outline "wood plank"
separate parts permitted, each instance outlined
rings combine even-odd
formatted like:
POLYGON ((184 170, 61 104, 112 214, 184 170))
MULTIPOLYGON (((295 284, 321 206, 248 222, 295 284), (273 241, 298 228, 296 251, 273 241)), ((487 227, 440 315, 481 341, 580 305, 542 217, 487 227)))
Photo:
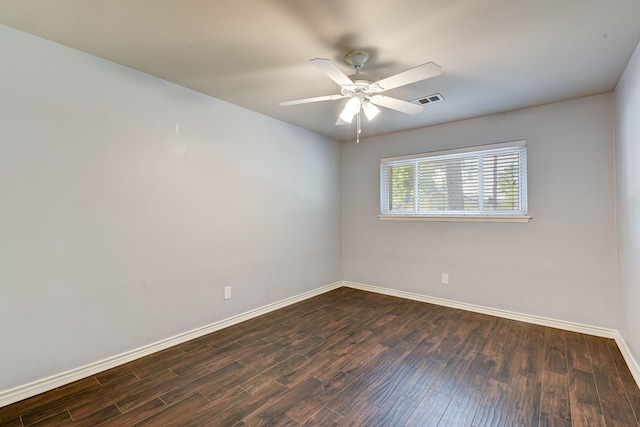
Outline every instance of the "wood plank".
POLYGON ((195 393, 172 406, 166 408, 134 425, 137 427, 148 426, 158 426, 169 427, 181 424, 186 416, 196 411, 204 405, 208 403, 208 400, 199 393, 195 393))
POLYGON ((27 427, 50 427, 67 426, 71 424, 72 420, 70 415, 68 411, 64 411, 53 416, 40 421, 35 423, 23 424, 27 427))
POLYGON ((599 399, 593 374, 576 369, 571 369, 569 373, 570 384, 571 418, 574 425, 605 426, 606 424, 603 415, 601 405, 599 399))
POLYGON ((571 421, 571 414, 569 398, 569 380, 567 375, 563 375, 547 371, 545 371, 543 375, 540 410, 545 413, 550 417, 571 421))
POLYGON ((496 363, 492 356, 488 356, 479 352, 470 364, 461 381, 462 383, 483 392, 491 377, 493 376, 496 363))
POLYGON ((179 347, 172 347, 135 360, 126 364, 120 365, 108 370, 101 372, 94 377, 101 383, 104 383, 112 380, 120 376, 133 373, 137 370, 147 368, 163 361, 169 358, 179 357, 185 354, 179 347))
POLYGON ((474 417, 471 425, 475 427, 496 426, 500 426, 509 425, 510 421, 508 418, 509 412, 509 408, 513 394, 511 388, 506 384, 497 381, 491 380, 486 388, 483 399, 474 417))
POLYGON ((246 424, 257 427, 269 425, 282 418, 282 416, 298 402, 305 400, 317 390, 322 384, 319 380, 310 377, 294 386, 296 387, 287 388, 287 391, 269 401, 269 404, 257 409, 242 419, 246 424))
POLYGON ((453 335, 445 336, 443 340, 429 349, 426 353, 426 357, 432 360, 436 361, 447 362, 457 350, 458 348, 462 346, 463 340, 453 335))
POLYGON ((292 354, 290 357, 268 368, 262 372, 254 376, 247 379, 247 380, 240 384, 242 388, 252 393, 269 383, 275 378, 288 377, 288 374, 307 362, 309 359, 299 354, 292 354))
POLYGON ((402 362, 404 364, 408 364, 417 367, 421 365, 426 358, 427 360, 429 355, 436 342, 433 338, 425 338, 417 344, 412 350, 403 357, 402 362))
POLYGON ((246 346, 242 346, 235 342, 233 342, 225 346, 214 350, 211 354, 211 359, 204 365, 213 371, 228 364, 260 351, 267 347, 271 346, 273 344, 266 341, 260 340, 246 346))
POLYGON ((471 362, 467 359, 451 358, 447 363, 445 367, 435 380, 431 388, 434 390, 449 396, 453 396, 462 380, 471 362))
POLYGON ((610 351, 609 350, 609 344, 612 340, 594 336, 585 336, 585 341, 588 348, 589 353, 592 365, 601 365, 605 366, 615 362, 614 361, 610 351))
POLYGON ((583 343, 579 343, 572 341, 567 341, 567 355, 568 367, 581 370, 587 372, 593 372, 592 368, 591 361, 588 350, 587 345, 583 343))
MULTIPOLYGON (((166 367, 177 375, 181 375, 188 371, 208 362, 217 357, 219 350, 209 346, 194 346, 191 351, 187 352, 181 357, 169 364, 166 367)), ((136 375, 140 372, 145 376, 149 374, 143 370, 141 371, 136 371, 136 375)))
POLYGON ((446 367, 445 363, 435 361, 427 359, 424 364, 417 369, 416 373, 411 382, 406 383, 401 390, 402 395, 411 399, 417 402, 422 402, 422 401, 430 390, 436 379, 446 367))
POLYGON ((305 427, 334 427, 340 425, 342 422, 344 417, 341 415, 336 413, 325 407, 319 411, 302 426, 305 427))
POLYGON ((133 409, 125 414, 120 415, 100 424, 100 427, 114 427, 131 426, 159 412, 167 407, 160 399, 155 399, 133 409))
POLYGON ((566 339, 565 341, 562 331, 551 328, 547 328, 545 336, 545 343, 544 370, 549 372, 566 375, 568 371, 566 339))
POLYGON ((374 405, 372 405, 365 401, 357 400, 353 404, 344 416, 341 424, 339 425, 342 427, 356 427, 365 426, 368 419, 380 409, 374 405))
POLYGON ((401 394, 407 383, 411 383, 413 378, 417 376, 417 369, 409 365, 401 365, 388 375, 384 377, 384 379, 375 385, 375 389, 367 396, 365 400, 372 405, 380 407, 384 407, 388 405, 390 401, 395 401, 401 394))
POLYGON ((198 389, 206 398, 213 400, 226 393, 226 392, 250 379, 266 369, 274 365, 274 360, 266 359, 248 366, 244 366, 237 362, 232 363, 240 366, 227 370, 223 368, 213 372, 215 379, 214 381, 209 381, 198 389), (224 369, 225 373, 218 373, 224 369))
POLYGON ((531 377, 520 376, 512 385, 513 395, 511 403, 509 407, 508 418, 513 424, 532 427, 535 427, 539 425, 540 414, 541 384, 540 382, 531 377))
POLYGON ((130 393, 125 397, 116 402, 117 406, 123 413, 128 411, 149 401, 159 397, 175 389, 185 390, 185 386, 211 372, 206 366, 199 366, 199 367, 179 376, 172 377, 151 386, 145 388, 136 393, 130 393))
POLYGON ((214 386, 219 381, 223 381, 246 368, 238 362, 234 362, 198 378, 183 387, 169 391, 161 396, 160 397, 167 406, 171 406, 197 392, 199 392, 212 383, 214 386))
POLYGON ((544 370, 544 342, 539 346, 530 346, 526 345, 514 354, 514 363, 518 368, 515 375, 510 380, 510 384, 512 385, 522 376, 529 378, 536 382, 541 382, 544 370))
POLYGON ((631 394, 627 394, 628 397, 636 419, 639 423, 640 425, 640 395, 631 394))
POLYGON ((437 427, 453 427, 468 426, 472 425, 476 412, 483 399, 482 392, 466 385, 461 385, 458 389, 450 402, 437 427))
POLYGON ((47 393, 40 394, 34 397, 0 409, 0 420, 4 419, 7 415, 13 418, 18 415, 22 415, 22 422, 26 424, 33 424, 51 417, 67 410, 67 408, 75 402, 85 399, 91 396, 100 389, 100 385, 95 377, 89 377, 64 386, 47 393))
POLYGON ((461 344, 451 355, 451 357, 467 359, 468 360, 473 360, 477 354, 481 352, 483 348, 486 341, 486 337, 480 333, 472 332, 467 336, 461 344))
POLYGON ((207 427, 232 426, 240 422, 246 417, 255 411, 268 407, 268 403, 273 399, 285 393, 288 389, 276 381, 272 381, 269 385, 262 388, 255 393, 242 400, 241 404, 234 405, 219 413, 215 412, 208 413, 204 413, 198 416, 198 423, 192 425, 200 427, 207 427))
POLYGON ((93 391, 90 389, 78 393, 74 393, 68 396, 60 396, 53 401, 48 403, 44 406, 35 408, 32 410, 22 415, 22 421, 25 426, 35 425, 47 419, 58 420, 58 416, 60 415, 61 419, 71 418, 67 408, 72 405, 75 399, 81 399, 85 397, 85 394, 89 394, 93 391))
POLYGON ((519 371, 520 376, 524 376, 538 382, 542 382, 542 377, 544 366, 544 358, 545 334, 546 328, 538 325, 528 325, 527 333, 520 351, 516 352, 516 357, 518 360, 519 371))
POLYGON ((451 397, 433 390, 429 390, 425 396, 415 409, 405 424, 406 427, 413 427, 434 426, 438 425, 448 406, 451 401, 451 397))
POLYGON ((404 426, 417 406, 418 403, 403 396, 397 396, 387 407, 375 409, 366 419, 363 425, 370 426, 387 426, 391 427, 400 426, 404 426))
POLYGON ((74 419, 73 427, 92 427, 101 424, 122 414, 115 404, 110 405, 79 419, 74 419))
POLYGON ((488 358, 494 362, 493 372, 490 377, 498 381, 507 384, 512 383, 519 374, 521 361, 523 357, 521 354, 525 351, 521 345, 521 338, 526 336, 527 325, 517 321, 508 332, 501 350, 497 353, 487 354, 488 358))
POLYGON ((543 411, 540 415, 539 427, 572 427, 571 421, 551 417, 543 411))
POLYGON ((0 425, 4 427, 23 427, 23 424, 20 417, 16 418, 9 419, 7 418, 3 420, 2 420, 0 425))
MULTIPOLYGON (((397 369, 409 352, 413 350, 415 346, 407 341, 399 340, 394 347, 390 347, 384 346, 382 350, 369 360, 364 368, 368 370, 375 369, 380 369, 390 371, 397 369)), ((352 373, 358 373, 358 371, 352 371, 352 373)))
POLYGON ((634 379, 628 366, 627 366, 623 356, 615 342, 612 340, 607 342, 610 353, 614 362, 614 364, 622 381, 625 390, 630 401, 636 417, 636 419, 640 420, 640 389, 634 379))
MULTIPOLYGON (((135 374, 131 373, 123 376, 118 377, 112 381, 107 382, 100 386, 99 390, 90 394, 83 399, 79 399, 69 405, 68 409, 73 419, 79 419, 89 415, 108 406, 115 401, 117 396, 121 396, 126 393, 130 393, 134 384, 141 380, 135 374)), ((171 375, 169 371, 166 371, 167 377, 171 375)), ((153 378, 155 375, 151 375, 147 378, 153 378)), ((150 379, 145 379, 145 381, 150 381, 150 379)))
POLYGON ((389 348, 374 341, 367 345, 361 345, 349 353, 349 360, 343 367, 344 372, 348 373, 355 376, 361 376, 363 373, 372 369, 379 369, 373 363, 377 361, 380 354, 386 353, 389 348))
POLYGON ((370 392, 376 388, 378 384, 382 383, 389 374, 381 370, 365 374, 357 378, 340 392, 335 395, 334 398, 327 403, 326 407, 344 416, 351 412, 356 405, 360 401, 367 403, 367 405, 373 406, 364 401, 368 396, 370 392))
POLYGON ((301 424, 305 423, 311 419, 313 415, 320 411, 335 395, 346 388, 354 379, 354 377, 343 372, 339 372, 331 379, 321 384, 318 388, 314 390, 304 399, 298 399, 296 405, 286 411, 286 415, 301 424))
POLYGON ((635 417, 629 401, 626 399, 603 399, 601 402, 604 419, 605 417, 607 427, 616 427, 637 426, 638 422, 635 417))
POLYGON ((594 376, 600 401, 607 425, 632 425, 636 420, 632 406, 621 379, 615 366, 599 365, 594 365, 594 376))
POLYGON ((252 395, 238 386, 216 399, 204 404, 191 413, 183 416, 180 423, 180 427, 196 427, 215 418, 219 414, 239 404, 252 395))

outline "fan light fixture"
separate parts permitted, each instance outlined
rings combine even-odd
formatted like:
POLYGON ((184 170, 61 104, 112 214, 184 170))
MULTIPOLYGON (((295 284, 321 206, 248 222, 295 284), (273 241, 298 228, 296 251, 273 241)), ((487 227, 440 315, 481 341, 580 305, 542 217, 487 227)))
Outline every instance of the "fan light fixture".
POLYGON ((328 77, 340 86, 340 94, 331 95, 280 102, 281 107, 321 101, 336 100, 344 98, 349 98, 339 115, 336 125, 341 125, 352 123, 354 116, 356 119, 356 142, 359 143, 361 128, 360 112, 363 112, 369 121, 373 120, 380 112, 379 106, 409 114, 416 114, 423 109, 422 105, 418 105, 402 100, 381 95, 382 92, 440 75, 441 71, 440 66, 432 62, 427 63, 375 82, 368 81, 368 76, 359 73, 370 57, 369 53, 357 50, 347 53, 343 58, 344 62, 352 66, 355 70, 355 74, 347 77, 331 60, 323 58, 316 58, 309 61, 328 77))
POLYGON ((360 97, 353 97, 348 100, 339 116, 341 120, 347 123, 351 123, 355 115, 359 113, 361 108, 362 102, 360 97))
POLYGON ((371 121, 380 113, 380 109, 368 101, 363 103, 362 108, 368 120, 371 121))

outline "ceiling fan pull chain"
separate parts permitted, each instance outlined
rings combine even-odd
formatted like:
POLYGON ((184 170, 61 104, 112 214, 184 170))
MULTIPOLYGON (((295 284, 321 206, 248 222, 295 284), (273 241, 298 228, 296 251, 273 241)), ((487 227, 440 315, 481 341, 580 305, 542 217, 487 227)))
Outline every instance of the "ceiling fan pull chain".
POLYGON ((360 141, 361 125, 360 112, 358 112, 357 115, 356 119, 357 125, 357 129, 356 142, 358 145, 360 141))

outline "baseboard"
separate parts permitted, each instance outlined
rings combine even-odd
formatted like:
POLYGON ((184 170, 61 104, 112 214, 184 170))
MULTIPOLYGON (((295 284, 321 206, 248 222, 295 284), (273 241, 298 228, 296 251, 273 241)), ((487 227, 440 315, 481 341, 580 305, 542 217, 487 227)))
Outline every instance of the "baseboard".
POLYGON ((610 329, 536 316, 482 306, 434 297, 392 289, 358 283, 346 281, 342 284, 347 287, 418 301, 485 314, 508 319, 555 328, 602 337, 614 339, 619 331, 610 329))
POLYGON ((622 336, 618 330, 599 327, 520 313, 471 304, 392 289, 347 281, 342 281, 343 286, 370 292, 439 305, 454 308, 470 311, 523 322, 602 337, 615 340, 636 382, 640 388, 640 367, 630 351, 622 336))
POLYGON ((19 401, 70 383, 145 356, 231 326, 253 318, 333 290, 343 286, 366 291, 485 314, 550 327, 608 338, 615 340, 636 382, 640 387, 640 367, 634 358, 619 331, 615 330, 514 312, 471 304, 381 287, 346 281, 334 283, 216 322, 139 348, 77 368, 4 391, 0 391, 0 408, 19 401))
POLYGON ((621 334, 618 332, 615 338, 614 338, 628 366, 635 381, 640 388, 640 367, 630 351, 628 347, 621 334))
POLYGON ((343 286, 342 282, 336 282, 253 310, 189 331, 171 337, 136 349, 77 368, 10 389, 0 392, 0 408, 19 401, 70 383, 165 349, 234 325, 253 318, 336 289, 343 286))

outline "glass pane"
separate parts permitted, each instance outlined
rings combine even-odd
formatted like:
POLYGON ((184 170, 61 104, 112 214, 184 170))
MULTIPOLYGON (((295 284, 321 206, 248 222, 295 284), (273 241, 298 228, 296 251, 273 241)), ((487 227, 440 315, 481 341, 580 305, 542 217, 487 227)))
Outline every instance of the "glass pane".
POLYGON ((387 171, 389 190, 389 211, 414 211, 414 164, 403 164, 401 165, 389 165, 387 171))
POLYGON ((478 211, 478 157, 467 157, 446 160, 421 162, 419 166, 420 211, 478 211))
POLYGON ((499 154, 484 156, 483 161, 483 170, 484 210, 491 210, 500 211, 507 210, 519 210, 520 191, 519 174, 519 157, 518 153, 504 153, 499 154))

